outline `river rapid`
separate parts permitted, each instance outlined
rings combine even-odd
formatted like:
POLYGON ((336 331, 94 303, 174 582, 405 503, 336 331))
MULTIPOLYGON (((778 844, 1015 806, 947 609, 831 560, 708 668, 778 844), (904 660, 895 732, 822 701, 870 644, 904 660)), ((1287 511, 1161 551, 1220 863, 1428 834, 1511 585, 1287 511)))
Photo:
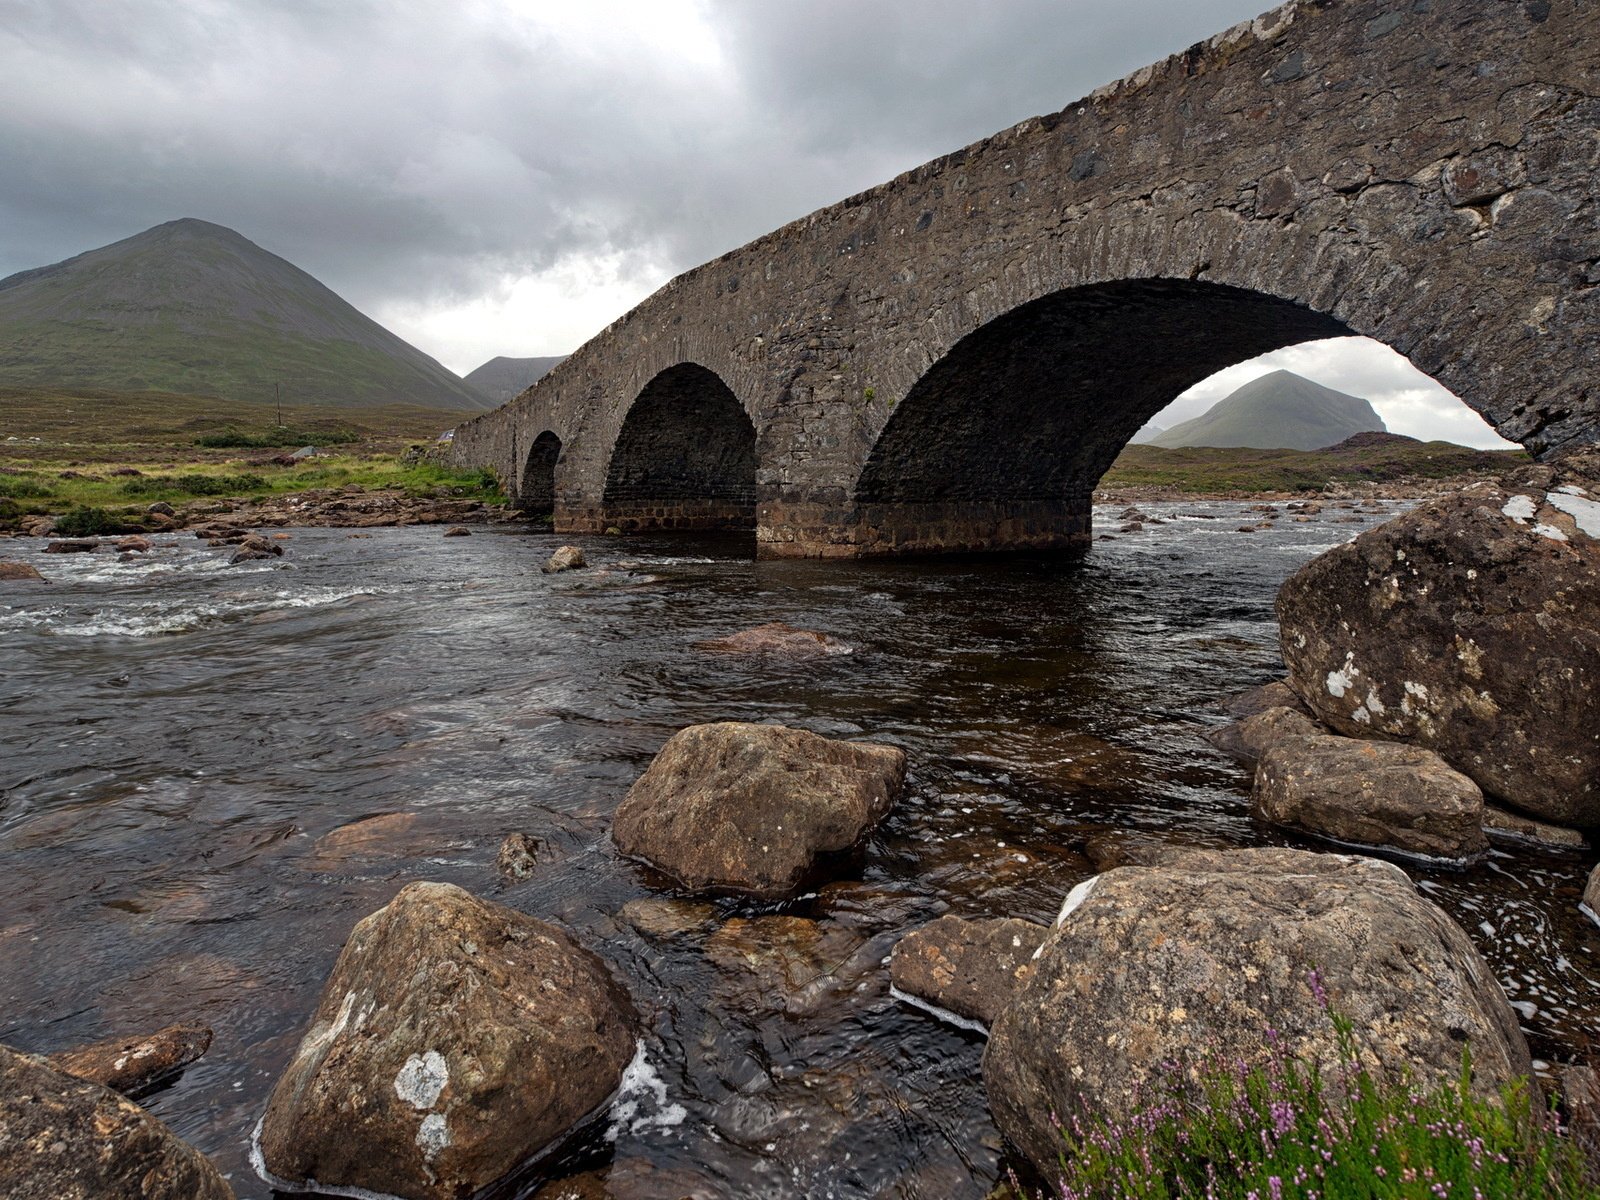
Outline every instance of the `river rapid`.
MULTIPOLYGON (((884 961, 899 933, 939 913, 1052 919, 1066 890, 1093 873, 1083 841, 1110 828, 1211 845, 1301 844, 1251 821, 1247 775, 1203 741, 1217 698, 1281 675, 1272 602, 1278 584, 1303 561, 1403 507, 1393 502, 1240 533, 1260 517, 1239 503, 1145 504, 1163 522, 1098 542, 1085 560, 1022 558, 847 563, 755 562, 741 540, 587 539, 591 570, 546 576, 538 568, 561 540, 511 524, 445 540, 437 528, 293 531, 283 560, 238 565, 186 534, 129 563, 108 554, 44 556, 38 540, 6 543, 54 581, 0 592, 0 1041, 39 1053, 191 1019, 216 1029, 211 1052, 146 1105, 216 1161, 243 1199, 271 1195, 248 1165, 248 1139, 350 927, 414 879, 443 880, 565 926, 614 965, 645 1017, 644 1055, 612 1109, 546 1168, 555 1175, 607 1170, 616 1197, 983 1197, 1006 1163, 978 1078, 983 1039, 891 996, 884 961), (678 727, 718 719, 772 721, 903 746, 911 763, 906 797, 859 852, 832 866, 835 883, 782 907, 718 901, 712 912, 680 911, 682 931, 640 930, 623 905, 663 894, 610 847, 607 820, 629 785, 678 727), (693 643, 773 620, 834 635, 856 652, 803 663, 709 655, 693 643), (540 841, 536 872, 520 883, 496 873, 497 847, 515 830, 540 841)), ((1586 859, 1501 844, 1473 870, 1406 869, 1463 926, 1497 972, 1541 1059, 1559 1062, 1585 1050, 1600 1021, 1600 938, 1576 911, 1586 859)))

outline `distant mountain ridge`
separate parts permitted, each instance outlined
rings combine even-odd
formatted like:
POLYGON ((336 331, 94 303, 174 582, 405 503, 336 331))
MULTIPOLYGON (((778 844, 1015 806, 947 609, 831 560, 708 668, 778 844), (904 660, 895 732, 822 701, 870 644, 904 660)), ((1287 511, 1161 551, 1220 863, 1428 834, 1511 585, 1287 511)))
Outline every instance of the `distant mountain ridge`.
POLYGON ((1177 424, 1146 440, 1146 444, 1161 448, 1210 447, 1317 450, 1340 443, 1358 433, 1387 433, 1386 426, 1368 401, 1328 387, 1281 369, 1244 384, 1199 417, 1177 424))
POLYGON ((503 403, 512 399, 564 360, 565 355, 519 358, 498 356, 486 362, 464 376, 465 381, 498 403, 503 403))
POLYGON ((187 217, 154 227, 127 239, 0 280, 0 385, 82 388, 118 391, 166 391, 269 404, 280 394, 284 404, 353 408, 403 404, 473 413, 493 406, 490 399, 433 359, 366 316, 303 270, 223 226, 187 217))

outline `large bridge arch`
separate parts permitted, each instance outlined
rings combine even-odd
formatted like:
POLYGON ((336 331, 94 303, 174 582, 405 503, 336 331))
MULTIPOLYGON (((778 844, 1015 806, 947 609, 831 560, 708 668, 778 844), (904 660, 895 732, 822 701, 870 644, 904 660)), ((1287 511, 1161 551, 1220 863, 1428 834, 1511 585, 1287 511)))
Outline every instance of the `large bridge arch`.
POLYGON ((756 428, 743 404, 718 374, 696 362, 682 362, 659 372, 647 383, 629 407, 610 450, 601 502, 604 522, 625 532, 647 530, 726 530, 755 528, 757 475, 756 428))
MULTIPOLYGON (((1545 458, 1600 440, 1600 63, 1600 7, 1586 0, 1504 0, 1483 4, 1396 4, 1389 0, 1298 0, 1110 85, 1057 113, 1032 119, 792 223, 677 278, 587 343, 515 402, 460 427, 454 443, 457 462, 519 471, 527 434, 549 427, 564 438, 555 517, 556 529, 601 529, 614 451, 638 396, 662 372, 691 361, 718 375, 740 400, 756 432, 757 552, 764 556, 850 556, 919 547, 918 537, 874 535, 872 506, 978 500, 969 460, 908 451, 1017 414, 1015 397, 938 402, 936 393, 976 395, 970 383, 992 370, 1013 387, 1067 371, 1060 360, 1006 365, 1004 344, 1037 345, 1049 328, 1101 328, 1129 354, 1149 349, 1117 336, 1120 325, 1166 328, 1181 311, 1257 313, 1263 324, 1229 332, 1227 357, 1334 332, 1364 333, 1392 347, 1462 398, 1503 435, 1545 458)), ((1190 336, 1184 371, 1119 365, 1122 388, 1143 398, 1114 417, 1077 389, 1082 426, 1045 425, 1058 442, 1106 448, 1136 408, 1217 360, 1219 348, 1190 336)), ((1064 504, 1085 489, 1094 455, 1037 482, 1064 504)), ((1006 433, 1026 461, 1025 425, 1006 433)))

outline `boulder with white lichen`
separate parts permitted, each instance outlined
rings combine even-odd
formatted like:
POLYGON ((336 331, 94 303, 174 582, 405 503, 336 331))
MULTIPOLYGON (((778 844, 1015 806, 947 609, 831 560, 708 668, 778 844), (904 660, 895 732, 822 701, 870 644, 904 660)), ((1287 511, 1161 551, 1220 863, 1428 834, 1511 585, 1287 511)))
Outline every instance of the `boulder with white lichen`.
POLYGON ((1600 825, 1600 481, 1600 456, 1590 454, 1555 467, 1535 467, 1513 485, 1483 484, 1430 501, 1312 560, 1284 584, 1277 601, 1282 649, 1293 685, 1322 723, 1345 735, 1403 741, 1435 751, 1489 795, 1536 816, 1576 825, 1600 825))
POLYGON ((615 1093, 636 1048, 633 1007, 600 960, 553 926, 442 883, 415 883, 403 889, 389 905, 358 923, 332 971, 310 1027, 270 1098, 259 1136, 259 1167, 279 1189, 314 1192, 323 1187, 359 1188, 414 1200, 460 1200, 502 1178, 562 1139, 615 1093))

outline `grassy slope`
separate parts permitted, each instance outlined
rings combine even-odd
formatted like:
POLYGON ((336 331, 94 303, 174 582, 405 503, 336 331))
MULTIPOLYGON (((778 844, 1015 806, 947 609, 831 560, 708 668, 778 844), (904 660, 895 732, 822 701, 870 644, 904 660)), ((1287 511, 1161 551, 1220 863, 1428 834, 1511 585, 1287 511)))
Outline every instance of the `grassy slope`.
POLYGON ((1369 445, 1310 451, 1207 448, 1163 449, 1146 445, 1128 445, 1099 483, 1101 489, 1136 488, 1165 489, 1191 494, 1320 491, 1331 483, 1393 483, 1405 480, 1439 480, 1465 476, 1497 474, 1527 459, 1523 451, 1480 451, 1444 442, 1417 442, 1395 438, 1369 445))

